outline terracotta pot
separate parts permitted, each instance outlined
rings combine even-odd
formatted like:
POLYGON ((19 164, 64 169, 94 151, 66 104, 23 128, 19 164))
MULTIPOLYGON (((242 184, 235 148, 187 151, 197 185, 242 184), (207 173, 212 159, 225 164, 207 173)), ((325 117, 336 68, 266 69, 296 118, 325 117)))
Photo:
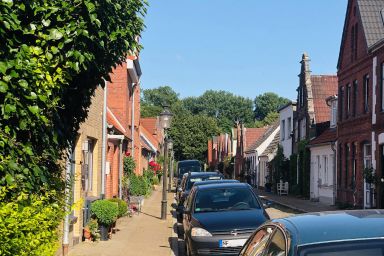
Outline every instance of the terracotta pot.
POLYGON ((89 229, 88 228, 84 228, 83 233, 84 238, 88 240, 91 238, 91 233, 89 229))

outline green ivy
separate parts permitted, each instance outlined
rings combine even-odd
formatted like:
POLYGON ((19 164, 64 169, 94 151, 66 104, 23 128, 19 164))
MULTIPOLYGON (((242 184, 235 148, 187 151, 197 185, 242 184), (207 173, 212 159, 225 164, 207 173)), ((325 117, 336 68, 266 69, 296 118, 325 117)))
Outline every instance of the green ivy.
MULTIPOLYGON (((13 187, 3 193, 2 210, 13 211, 17 216, 22 206, 16 207, 17 198, 25 193, 33 195, 44 195, 48 192, 57 191, 56 204, 62 205, 65 182, 62 176, 64 168, 60 163, 65 163, 66 152, 75 142, 80 124, 86 119, 92 96, 98 85, 104 85, 103 79, 109 80, 109 74, 113 67, 125 60, 128 53, 139 51, 141 47, 135 37, 140 35, 144 27, 143 17, 146 11, 146 0, 38 0, 32 1, 10 0, 0 0, 0 6, 0 180, 0 188, 13 187)), ((31 235, 46 237, 45 232, 54 232, 53 223, 59 223, 59 215, 53 215, 51 222, 42 222, 41 229, 46 231, 24 230, 26 238, 31 235)), ((36 247, 35 243, 21 238, 12 250, 28 250, 36 247)), ((6 232, 0 232, 0 241, 10 240, 6 232)), ((51 248, 53 240, 46 239, 45 246, 51 248)), ((25 221, 32 220, 32 215, 27 215, 25 221)))
POLYGON ((123 167, 124 175, 128 176, 132 174, 134 171, 136 167, 136 164, 134 158, 130 156, 125 156, 123 160, 123 167))

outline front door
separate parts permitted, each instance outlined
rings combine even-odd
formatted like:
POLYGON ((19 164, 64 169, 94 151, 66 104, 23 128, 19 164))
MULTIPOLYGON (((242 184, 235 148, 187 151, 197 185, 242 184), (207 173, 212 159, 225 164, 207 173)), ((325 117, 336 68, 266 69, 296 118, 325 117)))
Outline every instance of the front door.
MULTIPOLYGON (((371 186, 371 185, 364 181, 364 208, 372 208, 373 194, 373 189, 371 186)), ((363 148, 364 164, 364 168, 368 168, 372 167, 372 158, 371 154, 372 150, 371 148, 371 144, 364 144, 363 148)))

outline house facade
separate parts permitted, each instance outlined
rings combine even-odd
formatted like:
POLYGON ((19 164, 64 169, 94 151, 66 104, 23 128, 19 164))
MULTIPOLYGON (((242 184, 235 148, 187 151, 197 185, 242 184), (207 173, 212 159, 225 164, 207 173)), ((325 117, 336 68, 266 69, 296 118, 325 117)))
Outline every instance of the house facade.
POLYGON ((293 140, 293 153, 298 154, 296 178, 293 185, 297 186, 303 196, 309 196, 310 192, 310 166, 308 165, 309 161, 307 160, 309 153, 302 146, 308 144, 310 140, 316 137, 329 127, 330 115, 330 109, 324 100, 328 97, 337 94, 337 76, 333 75, 312 75, 310 68, 310 59, 307 53, 302 54, 301 67, 301 71, 299 75, 299 85, 297 89, 297 96, 296 115, 294 121, 293 140))
POLYGON ((311 160, 310 169, 310 199, 313 201, 318 201, 325 204, 334 205, 336 201, 336 162, 337 152, 336 154, 337 144, 336 142, 337 138, 336 128, 337 122, 337 96, 332 96, 326 99, 327 104, 331 109, 330 125, 328 129, 327 129, 317 137, 310 142, 309 144, 311 160))
POLYGON ((274 135, 273 139, 266 149, 264 151, 259 157, 259 162, 257 170, 258 170, 258 187, 266 187, 265 184, 268 183, 272 183, 274 174, 270 163, 274 158, 276 155, 278 148, 280 140, 281 131, 281 127, 280 125, 280 130, 276 133, 274 133, 274 135))
POLYGON ((267 172, 267 168, 266 164, 261 166, 260 161, 260 157, 272 142, 278 134, 280 130, 279 122, 274 123, 276 124, 267 127, 261 128, 253 128, 258 136, 254 136, 255 139, 248 144, 245 150, 245 160, 247 164, 246 169, 247 174, 251 176, 251 184, 256 187, 264 187, 266 182, 267 172))
POLYGON ((384 207, 382 183, 377 184, 376 187, 366 183, 363 174, 363 169, 372 167, 378 178, 383 177, 384 115, 383 84, 384 74, 384 49, 383 44, 384 34, 383 15, 384 1, 375 1, 349 0, 347 8, 338 62, 339 96, 338 151, 337 198, 339 202, 366 208, 377 207, 384 207))
POLYGON ((283 149, 284 155, 288 160, 292 154, 293 137, 294 117, 294 116, 296 112, 296 102, 291 102, 283 106, 278 110, 279 114, 280 130, 280 140, 279 144, 283 149))

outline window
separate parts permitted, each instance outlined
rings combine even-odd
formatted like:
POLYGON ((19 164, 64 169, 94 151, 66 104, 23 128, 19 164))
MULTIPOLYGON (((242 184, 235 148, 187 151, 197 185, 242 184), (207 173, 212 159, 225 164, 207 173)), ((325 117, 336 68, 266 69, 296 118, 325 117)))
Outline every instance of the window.
POLYGON ((381 88, 380 92, 381 100, 381 111, 384 111, 384 62, 382 63, 381 64, 381 78, 380 80, 381 84, 380 88, 381 88))
POLYGON ((364 160, 364 168, 370 168, 372 166, 371 149, 371 144, 364 144, 363 148, 364 160))
POLYGON ((328 185, 328 158, 327 156, 323 156, 324 170, 324 176, 323 183, 324 185, 328 185))
POLYGON ((287 135, 288 139, 290 138, 292 131, 292 120, 290 116, 287 120, 287 135))
POLYGON ((355 26, 353 25, 351 29, 351 40, 350 38, 351 42, 350 40, 351 50, 351 61, 352 63, 354 59, 355 43, 355 26))
POLYGON ((321 156, 317 155, 317 172, 319 176, 318 177, 318 183, 320 186, 321 182, 321 176, 320 178, 321 172, 321 166, 320 157, 321 156))
POLYGON ((340 121, 343 120, 343 105, 344 107, 343 103, 344 89, 341 85, 341 87, 339 87, 339 102, 338 106, 340 106, 339 109, 339 119, 340 121))
POLYGON ((285 255, 287 249, 286 246, 286 242, 285 237, 283 233, 280 229, 276 229, 276 230, 272 237, 268 246, 267 252, 265 255, 277 256, 281 256, 285 255))
POLYGON ((366 114, 369 110, 369 75, 365 75, 363 81, 364 91, 363 95, 364 99, 363 100, 364 107, 364 111, 366 114))
POLYGON ((284 141, 285 139, 285 120, 282 120, 281 127, 280 132, 281 130, 281 140, 284 141))
POLYGON ((352 111, 354 112, 352 114, 355 118, 356 114, 357 98, 358 92, 358 81, 356 80, 354 80, 353 85, 353 109, 352 111))
POLYGON ((82 183, 84 191, 88 191, 86 192, 92 191, 93 182, 93 153, 95 141, 89 138, 83 142, 82 149, 83 158, 82 165, 82 183))
POLYGON ((348 186, 348 178, 349 166, 348 166, 350 158, 350 148, 348 144, 346 144, 345 147, 345 176, 344 185, 346 189, 348 186))
POLYGON ((347 117, 351 116, 350 115, 351 105, 351 86, 349 84, 346 86, 347 90, 347 117))
POLYGON ((354 42, 355 40, 354 44, 355 48, 354 46, 354 57, 355 61, 357 59, 358 49, 358 25, 356 22, 355 27, 355 33, 354 42))
POLYGON ((352 179, 351 184, 353 189, 355 188, 356 184, 356 147, 354 143, 352 145, 352 174, 351 181, 352 179))

